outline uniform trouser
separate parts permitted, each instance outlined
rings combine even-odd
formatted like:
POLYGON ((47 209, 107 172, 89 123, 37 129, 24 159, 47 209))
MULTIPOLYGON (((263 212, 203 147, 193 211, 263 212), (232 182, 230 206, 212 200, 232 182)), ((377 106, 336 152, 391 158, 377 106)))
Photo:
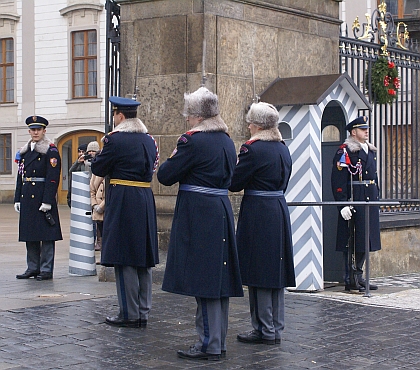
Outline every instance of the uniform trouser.
POLYGON ((119 265, 114 265, 116 281, 117 293, 120 310, 120 317, 126 320, 135 320, 139 319, 143 320, 147 320, 151 309, 152 301, 152 268, 147 268, 119 265))
POLYGON ((214 354, 221 354, 221 350, 226 351, 226 339, 228 327, 229 298, 211 299, 196 297, 197 304, 196 321, 196 329, 200 340, 196 343, 195 347, 205 353, 214 354))
POLYGON ((278 289, 258 288, 249 286, 249 298, 251 317, 251 322, 254 329, 262 334, 262 338, 270 340, 281 339, 281 335, 284 328, 284 289, 278 289))
POLYGON ((54 266, 55 246, 55 241, 26 241, 27 257, 27 271, 32 272, 36 272, 47 273, 52 274, 54 266))
MULTIPOLYGON (((365 257, 366 257, 364 252, 356 252, 355 255, 355 266, 356 270, 355 273, 359 278, 359 282, 362 277, 363 273, 363 266, 365 261, 365 257)), ((349 251, 345 250, 343 253, 345 270, 344 280, 345 284, 350 282, 350 275, 351 267, 349 262, 350 260, 348 255, 349 251)))

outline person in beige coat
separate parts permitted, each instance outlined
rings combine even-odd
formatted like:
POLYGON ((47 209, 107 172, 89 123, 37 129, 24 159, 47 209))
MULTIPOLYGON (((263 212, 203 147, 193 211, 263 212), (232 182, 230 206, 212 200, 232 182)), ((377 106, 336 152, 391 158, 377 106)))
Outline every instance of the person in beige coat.
MULTIPOLYGON (((92 212, 92 219, 96 224, 96 237, 95 250, 100 251, 102 247, 103 221, 104 217, 105 203, 105 189, 104 178, 92 174, 90 182, 90 189, 92 212)), ((89 148, 93 158, 96 154, 100 150, 99 145, 96 141, 89 143, 87 152, 89 153, 89 148)))

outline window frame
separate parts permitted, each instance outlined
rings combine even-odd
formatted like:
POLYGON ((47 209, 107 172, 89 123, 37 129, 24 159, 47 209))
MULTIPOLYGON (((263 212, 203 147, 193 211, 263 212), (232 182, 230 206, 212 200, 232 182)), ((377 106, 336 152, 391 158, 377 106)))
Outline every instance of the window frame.
POLYGON ((89 29, 74 30, 70 32, 71 48, 71 65, 72 63, 71 89, 72 99, 93 99, 98 98, 98 81, 99 75, 98 66, 100 62, 99 59, 98 30, 95 28, 87 28, 89 29), (84 81, 83 83, 85 95, 81 96, 76 96, 76 77, 75 62, 77 61, 83 61, 84 67, 83 65, 84 81), (79 33, 83 33, 84 56, 75 56, 75 35, 79 33), (88 55, 89 49, 89 32, 95 32, 96 39, 95 43, 96 47, 96 55, 88 55), (89 60, 96 60, 95 79, 95 83, 89 85, 89 60), (89 86, 95 86, 95 95, 88 95, 89 91, 89 86))
POLYGON ((10 133, 1 133, 0 136, 0 148, 3 152, 3 158, 0 158, 0 159, 3 163, 3 168, 6 169, 2 171, 0 166, 0 175, 11 175, 13 171, 12 164, 13 166, 12 149, 12 134, 10 133), (7 157, 7 149, 10 148, 10 157, 7 157), (7 164, 8 160, 10 165, 10 169, 11 170, 7 171, 7 164), (9 146, 7 146, 7 137, 9 137, 9 146))
POLYGON ((3 80, 0 84, 0 91, 3 95, 3 98, 0 98, 0 104, 14 103, 15 89, 15 43, 13 37, 2 37, 0 40, 1 45, 3 50, 2 57, 0 61, 0 68, 3 72, 3 80), (12 76, 13 81, 11 89, 7 90, 7 80, 8 82, 7 73, 7 67, 13 67, 13 78, 12 76), (12 50, 11 48, 12 56, 12 62, 7 62, 7 53, 11 50, 7 50, 6 44, 8 40, 12 40, 12 50), (7 91, 11 91, 12 100, 7 100, 7 91))
MULTIPOLYGON (((411 14, 405 14, 404 11, 404 0, 397 0, 397 4, 398 14, 391 14, 396 17, 398 18, 396 19, 400 19, 411 16, 409 15, 411 14)), ((384 0, 377 0, 377 5, 379 6, 382 2, 384 0)), ((387 11, 389 11, 388 8, 387 11)))

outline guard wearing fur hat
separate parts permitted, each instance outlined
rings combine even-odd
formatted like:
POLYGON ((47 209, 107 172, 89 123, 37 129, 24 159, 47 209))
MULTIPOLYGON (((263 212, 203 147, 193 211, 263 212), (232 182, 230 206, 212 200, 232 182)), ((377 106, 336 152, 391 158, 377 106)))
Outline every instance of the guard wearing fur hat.
POLYGON ((101 264, 105 266, 114 266, 118 300, 120 309, 118 315, 105 318, 107 324, 116 326, 125 327, 146 327, 148 318, 152 303, 152 267, 159 263, 156 212, 154 197, 150 184, 159 159, 158 149, 155 140, 148 132, 146 127, 141 120, 137 118, 137 109, 140 103, 130 99, 110 96, 109 100, 112 104, 115 129, 103 138, 103 150, 92 159, 91 168, 93 174, 100 177, 110 176, 110 184, 106 191, 106 198, 107 210, 104 215, 102 242, 101 264))
POLYGON ((196 327, 199 337, 197 343, 188 350, 178 350, 178 357, 189 359, 219 360, 226 351, 226 339, 228 324, 228 313, 229 297, 238 297, 243 295, 235 238, 234 220, 228 192, 236 161, 236 154, 234 144, 227 133, 228 128, 220 116, 217 96, 203 86, 193 93, 184 95, 185 102, 184 115, 191 129, 180 136, 176 148, 168 160, 160 166, 157 176, 162 185, 169 186, 179 182, 179 188, 172 227, 165 273, 162 289, 169 292, 195 297, 197 304, 196 327))
POLYGON ((252 104, 246 118, 251 135, 251 139, 241 146, 230 190, 236 192, 244 190, 244 195, 241 204, 236 233, 242 282, 249 287, 249 296, 252 330, 245 333, 238 334, 237 339, 242 342, 249 343, 280 344, 282 332, 284 328, 284 288, 295 286, 295 277, 293 260, 292 237, 289 212, 284 195, 288 185, 292 169, 292 159, 277 127, 279 118, 276 108, 270 104, 260 102, 252 104))
POLYGON ((60 224, 56 200, 56 196, 60 178, 61 161, 59 153, 53 142, 45 135, 48 122, 43 116, 29 116, 25 122, 28 126, 31 139, 19 150, 20 156, 18 163, 18 171, 14 201, 15 210, 20 213, 19 222, 19 241, 26 242, 27 254, 27 270, 22 274, 16 275, 16 279, 28 279, 32 277, 39 281, 53 279, 55 240, 62 240, 60 224))
MULTIPOLYGON (((340 147, 334 156, 331 180, 333 194, 336 201, 349 201, 352 197, 354 201, 375 201, 379 199, 379 194, 377 170, 377 150, 375 146, 368 142, 369 132, 368 117, 361 116, 349 123, 345 128, 351 134, 340 147)), ((346 291, 354 290, 365 291, 366 283, 362 276, 365 257, 365 226, 364 207, 357 207, 345 206, 340 211, 338 218, 336 250, 343 252, 345 269, 344 278, 346 291), (351 284, 348 250, 350 231, 350 219, 353 219, 354 228, 356 285, 351 284)), ((370 251, 381 250, 379 216, 379 207, 369 207, 370 226, 369 231, 370 251)), ((370 284, 369 289, 376 290, 377 286, 370 284)))

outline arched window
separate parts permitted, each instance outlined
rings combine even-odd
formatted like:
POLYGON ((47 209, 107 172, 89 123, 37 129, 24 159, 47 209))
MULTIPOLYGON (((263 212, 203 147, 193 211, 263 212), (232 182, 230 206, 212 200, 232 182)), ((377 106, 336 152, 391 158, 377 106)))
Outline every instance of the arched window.
POLYGON ((291 140, 292 138, 292 131, 290 125, 286 122, 283 121, 279 123, 278 128, 281 134, 282 134, 283 140, 291 140))
POLYGON ((322 142, 339 142, 340 140, 340 132, 336 125, 327 125, 322 131, 322 142))

